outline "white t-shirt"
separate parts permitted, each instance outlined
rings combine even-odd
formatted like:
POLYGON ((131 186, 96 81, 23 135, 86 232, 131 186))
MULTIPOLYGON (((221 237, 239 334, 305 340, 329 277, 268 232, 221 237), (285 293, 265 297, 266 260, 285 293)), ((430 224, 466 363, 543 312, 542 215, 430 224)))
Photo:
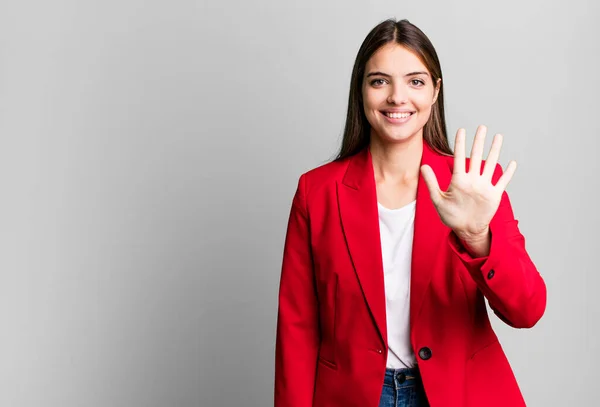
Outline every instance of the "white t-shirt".
POLYGON ((389 349, 386 366, 390 368, 416 367, 416 359, 410 341, 410 294, 411 266, 416 200, 398 209, 388 209, 378 203, 380 231, 386 300, 386 319, 388 343, 389 349))

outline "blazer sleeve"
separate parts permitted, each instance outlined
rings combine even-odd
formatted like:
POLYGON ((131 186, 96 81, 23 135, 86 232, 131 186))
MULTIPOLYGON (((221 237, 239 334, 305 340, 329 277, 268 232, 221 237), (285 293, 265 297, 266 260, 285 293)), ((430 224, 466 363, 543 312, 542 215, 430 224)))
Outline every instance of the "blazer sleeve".
MULTIPOLYGON (((449 232, 449 243, 452 249, 466 267, 476 284, 488 300, 490 307, 499 318, 509 325, 516 328, 529 328, 534 326, 545 312, 547 291, 546 286, 525 248, 525 238, 520 232, 506 191, 504 190, 499 207, 490 224, 491 236, 491 244, 489 256, 474 258, 467 252, 454 232, 449 232)), ((497 163, 492 180, 494 186, 502 174, 502 167, 497 163)))
POLYGON ((290 212, 284 247, 279 292, 275 361, 275 386, 274 403, 275 407, 312 407, 320 337, 318 314, 318 306, 310 241, 308 215, 306 199, 306 184, 305 175, 301 175, 290 212))

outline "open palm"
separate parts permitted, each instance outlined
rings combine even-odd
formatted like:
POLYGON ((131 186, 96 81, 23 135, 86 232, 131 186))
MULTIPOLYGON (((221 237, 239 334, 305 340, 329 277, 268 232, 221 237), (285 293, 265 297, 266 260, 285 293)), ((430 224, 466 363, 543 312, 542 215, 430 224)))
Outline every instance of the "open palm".
POLYGON ((511 160, 506 169, 495 185, 492 184, 492 176, 498 160, 502 143, 502 138, 501 134, 496 134, 482 172, 481 167, 485 136, 487 131, 486 126, 479 126, 475 136, 471 152, 469 171, 465 171, 465 141, 466 133, 464 129, 459 129, 456 135, 454 153, 454 168, 450 184, 447 191, 441 191, 436 177, 432 169, 427 164, 421 167, 422 174, 429 190, 432 201, 443 223, 454 230, 457 235, 467 237, 473 237, 488 233, 490 223, 499 206, 503 192, 510 181, 516 169, 516 162, 511 160))

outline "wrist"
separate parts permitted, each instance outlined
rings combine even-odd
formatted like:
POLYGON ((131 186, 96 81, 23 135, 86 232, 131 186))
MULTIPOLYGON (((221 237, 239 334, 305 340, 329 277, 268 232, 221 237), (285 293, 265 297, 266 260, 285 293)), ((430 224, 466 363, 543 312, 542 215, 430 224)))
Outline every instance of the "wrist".
POLYGON ((460 229, 454 229, 454 232, 461 241, 468 243, 476 244, 480 242, 485 241, 489 238, 491 233, 490 229, 488 224, 483 230, 477 232, 473 232, 460 229))
POLYGON ((491 232, 488 225, 484 231, 477 233, 472 233, 461 231, 454 231, 460 241, 462 245, 471 256, 475 258, 480 257, 484 257, 489 255, 491 246, 491 232))

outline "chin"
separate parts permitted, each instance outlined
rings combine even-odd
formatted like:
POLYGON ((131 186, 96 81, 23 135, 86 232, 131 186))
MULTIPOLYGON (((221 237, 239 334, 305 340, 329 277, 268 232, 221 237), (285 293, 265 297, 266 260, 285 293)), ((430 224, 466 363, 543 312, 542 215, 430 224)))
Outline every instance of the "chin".
POLYGON ((410 130, 408 129, 404 130, 400 131, 383 131, 379 133, 381 138, 386 141, 395 142, 399 142, 408 140, 412 138, 418 134, 418 131, 410 130))

